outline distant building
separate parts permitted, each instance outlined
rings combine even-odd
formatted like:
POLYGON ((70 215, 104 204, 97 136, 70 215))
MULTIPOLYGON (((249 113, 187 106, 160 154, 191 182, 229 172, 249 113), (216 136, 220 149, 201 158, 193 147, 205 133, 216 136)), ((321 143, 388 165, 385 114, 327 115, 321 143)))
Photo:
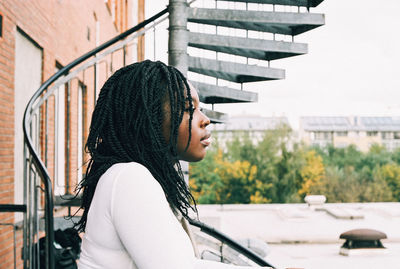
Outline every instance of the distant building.
POLYGON ((211 132, 213 137, 223 144, 227 141, 231 139, 238 134, 248 134, 255 144, 263 138, 265 131, 270 130, 276 129, 280 126, 285 125, 289 126, 288 118, 284 117, 266 117, 251 115, 245 115, 243 116, 234 116, 230 117, 226 123, 216 124, 210 127, 211 132))
POLYGON ((301 117, 300 122, 300 129, 299 131, 300 137, 306 144, 324 146, 330 144, 336 147, 346 147, 352 144, 362 151, 368 151, 371 145, 376 144, 382 145, 391 151, 400 147, 400 118, 396 117, 360 117, 355 116, 351 117, 301 117))

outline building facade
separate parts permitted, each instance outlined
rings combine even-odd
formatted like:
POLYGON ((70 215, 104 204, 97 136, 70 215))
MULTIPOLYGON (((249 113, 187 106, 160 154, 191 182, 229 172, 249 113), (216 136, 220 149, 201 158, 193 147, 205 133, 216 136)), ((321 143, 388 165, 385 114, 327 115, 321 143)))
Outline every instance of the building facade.
POLYGON ((336 147, 346 147, 350 145, 354 145, 361 151, 368 151, 372 144, 376 144, 384 146, 387 150, 392 151, 400 147, 400 118, 394 117, 361 117, 354 116, 350 117, 302 117, 300 120, 300 129, 299 131, 300 137, 306 144, 313 145, 317 145, 323 147, 329 145, 336 147))
MULTIPOLYGON (((23 188, 23 142, 22 121, 25 108, 29 100, 40 85, 60 69, 78 57, 136 24, 144 17, 144 2, 140 0, 94 0, 90 1, 36 0, 29 1, 19 0, 1 0, 0 5, 0 204, 22 204, 23 188)), ((41 111, 40 128, 46 128, 49 134, 55 133, 55 129, 65 126, 79 126, 57 132, 59 141, 67 142, 51 147, 55 140, 49 139, 48 145, 42 149, 42 158, 48 165, 51 175, 64 181, 69 174, 75 180, 79 180, 79 169, 83 156, 82 146, 86 127, 90 121, 84 117, 82 111, 90 112, 93 108, 94 93, 86 90, 93 86, 78 77, 75 82, 80 91, 72 91, 73 85, 64 85, 46 104, 46 109, 41 111), (72 163, 66 170, 56 171, 52 168, 58 162, 68 162, 72 163), (61 119, 56 123, 54 118, 61 119)), ((17 231, 22 219, 22 214, 0 212, 0 268, 21 267, 21 232, 17 231), (13 244, 15 231, 17 236, 17 244, 13 244), (16 257, 13 256, 16 248, 16 257)), ((137 46, 130 51, 130 57, 142 60, 144 51, 139 50, 142 46, 138 40, 137 46)), ((55 192, 64 193, 68 191, 65 186, 55 186, 55 192)), ((101 73, 97 71, 99 76, 99 86, 102 82, 101 73)))
POLYGON ((267 130, 271 130, 275 129, 284 125, 285 126, 289 127, 289 123, 287 117, 266 117, 251 115, 245 115, 241 116, 233 116, 228 119, 227 122, 221 124, 217 124, 210 126, 210 130, 214 139, 216 139, 221 145, 225 145, 225 143, 233 138, 237 135, 248 135, 255 144, 262 140, 267 130))

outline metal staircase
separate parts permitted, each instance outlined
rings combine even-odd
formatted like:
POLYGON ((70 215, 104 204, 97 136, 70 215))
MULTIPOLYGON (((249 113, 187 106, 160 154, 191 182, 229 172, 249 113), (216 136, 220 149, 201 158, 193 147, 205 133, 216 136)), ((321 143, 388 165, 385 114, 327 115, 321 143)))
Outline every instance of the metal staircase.
MULTIPOLYGON (((216 0, 214 8, 194 7, 198 2, 201 7, 201 1, 197 1, 188 8, 184 0, 170 0, 170 4, 175 6, 180 12, 171 12, 170 17, 177 16, 181 19, 176 25, 171 23, 175 19, 170 19, 170 28, 183 29, 178 32, 177 37, 169 37, 179 41, 172 44, 179 43, 178 47, 183 51, 186 47, 204 50, 199 56, 181 53, 170 61, 178 67, 183 73, 191 72, 207 76, 202 82, 194 81, 189 73, 188 77, 199 92, 201 102, 208 104, 250 102, 256 102, 258 98, 256 93, 244 90, 243 83, 261 81, 285 79, 285 70, 271 67, 271 61, 284 58, 305 54, 308 50, 307 44, 294 42, 294 37, 324 24, 324 15, 310 13, 310 8, 319 5, 323 0, 236 0, 230 1, 216 0), (198 32, 194 30, 200 25, 215 26, 215 34, 198 32), (262 37, 269 34, 269 38, 249 38, 249 31, 256 32, 262 37), (233 2, 242 4, 240 9, 225 8, 233 2), (233 82, 234 87, 220 86, 221 81, 233 82), (235 56, 246 57, 246 63, 235 61, 235 56), (230 32, 242 29, 242 35, 226 35, 230 32), (290 41, 277 40, 276 35, 289 37, 290 41), (203 53, 214 54, 214 59, 201 57, 203 53), (222 52, 227 60, 221 60, 219 56, 222 52), (248 63, 255 60, 259 61, 256 65, 248 63), (182 18, 182 11, 186 11, 186 17, 182 18), (226 3, 224 8, 219 8, 221 3, 226 3), (216 83, 212 83, 210 77, 216 79, 216 83), (189 23, 198 25, 188 28, 189 23), (284 11, 277 11, 278 7, 283 8, 284 11), (253 3, 253 11, 248 7, 253 3), (258 10, 254 10, 255 3, 258 10), (247 33, 244 37, 243 30, 247 33)), ((220 121, 216 118, 212 118, 215 122, 220 121)))
MULTIPOLYGON (((159 13, 75 60, 61 69, 44 83, 32 97, 25 111, 23 124, 25 148, 24 153, 24 205, 0 205, 0 212, 20 212, 24 213, 22 254, 24 261, 24 268, 37 268, 39 261, 36 243, 41 235, 46 234, 46 246, 53 246, 54 232, 58 224, 54 209, 74 205, 74 201, 66 200, 54 195, 54 188, 65 197, 73 196, 73 190, 83 173, 84 152, 80 150, 78 145, 84 145, 85 130, 88 126, 86 113, 91 113, 82 106, 75 105, 67 98, 65 114, 57 112, 60 91, 68 97, 86 98, 83 102, 94 102, 102 83, 117 69, 131 63, 136 41, 138 37, 155 31, 156 27, 169 16, 169 63, 188 75, 194 86, 198 89, 201 102, 208 104, 251 102, 257 102, 257 93, 244 90, 243 84, 249 82, 284 79, 285 74, 284 70, 271 67, 270 61, 307 53, 307 44, 294 43, 294 36, 324 24, 324 15, 309 13, 309 8, 317 6, 323 0, 237 0, 238 5, 244 4, 245 8, 240 10, 224 9, 219 8, 221 1, 215 1, 215 9, 195 7, 201 0, 189 5, 184 0, 170 0, 170 6, 159 13), (189 24, 206 25, 216 28, 214 33, 188 31, 189 24), (240 29, 245 31, 245 35, 227 36, 221 26, 231 29, 240 29), (68 113, 74 110, 79 111, 83 114, 81 122, 72 122, 68 113), (56 160, 61 143, 68 151, 61 153, 68 157, 63 163, 56 160), (250 37, 251 31, 270 34, 271 39, 267 39, 250 37), (296 12, 285 12, 274 10, 279 6, 296 7, 296 12), (275 38, 277 34, 290 36, 291 41, 280 41, 275 38), (262 9, 269 8, 272 10, 250 10, 251 3, 257 5, 262 9), (203 51, 198 54, 186 53, 191 47, 203 51), (57 133, 66 133, 65 140, 61 140, 57 133), (214 54, 215 58, 202 56, 208 53, 214 54), (204 79, 195 79, 194 73, 199 74, 204 79), (67 171, 61 177, 57 171, 67 171), (83 140, 78 143, 70 139, 83 140)), ((52 248, 46 247, 46 268, 54 268, 55 262, 52 248)), ((215 111, 207 110, 208 116, 215 122, 223 121, 224 115, 215 111)), ((246 257, 253 257, 241 249, 246 257)), ((268 265, 259 260, 258 264, 268 265)), ((225 237, 221 237, 223 242, 227 241, 225 237)))

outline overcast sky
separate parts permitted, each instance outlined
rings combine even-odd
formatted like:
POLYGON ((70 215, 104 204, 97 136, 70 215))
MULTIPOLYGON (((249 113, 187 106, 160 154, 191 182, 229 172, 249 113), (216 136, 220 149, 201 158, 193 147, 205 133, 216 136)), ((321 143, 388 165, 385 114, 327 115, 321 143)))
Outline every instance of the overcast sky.
MULTIPOLYGON (((254 114, 266 116, 287 116, 292 124, 297 127, 298 117, 314 115, 339 116, 343 115, 400 116, 400 0, 326 0, 316 8, 312 8, 312 13, 325 13, 326 25, 295 37, 295 41, 309 44, 309 53, 305 55, 272 61, 270 67, 286 69, 286 79, 278 81, 270 81, 246 85, 244 89, 250 89, 259 92, 259 102, 250 104, 220 105, 215 105, 215 109, 232 115, 243 114, 254 114)), ((166 4, 167 0, 146 0, 146 11, 147 17, 161 10, 166 4)))

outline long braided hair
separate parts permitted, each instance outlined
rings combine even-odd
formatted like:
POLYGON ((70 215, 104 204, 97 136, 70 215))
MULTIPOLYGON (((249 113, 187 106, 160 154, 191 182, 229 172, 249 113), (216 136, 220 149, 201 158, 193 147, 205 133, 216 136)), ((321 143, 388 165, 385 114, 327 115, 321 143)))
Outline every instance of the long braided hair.
POLYGON ((193 106, 189 86, 185 77, 174 67, 167 66, 161 62, 154 62, 148 60, 127 66, 114 73, 106 82, 100 92, 92 117, 89 135, 85 148, 90 157, 86 171, 86 175, 78 187, 78 191, 83 190, 81 209, 83 209, 83 213, 79 222, 75 225, 78 231, 85 231, 88 213, 98 181, 102 174, 114 164, 124 162, 136 162, 145 166, 160 184, 172 209, 188 218, 188 209, 196 210, 196 204, 185 182, 178 158, 177 146, 178 130, 185 110, 189 110, 189 140, 186 148, 188 147, 191 137, 191 124, 193 116, 193 106), (162 129, 166 121, 169 125, 169 137, 167 142, 162 129))

